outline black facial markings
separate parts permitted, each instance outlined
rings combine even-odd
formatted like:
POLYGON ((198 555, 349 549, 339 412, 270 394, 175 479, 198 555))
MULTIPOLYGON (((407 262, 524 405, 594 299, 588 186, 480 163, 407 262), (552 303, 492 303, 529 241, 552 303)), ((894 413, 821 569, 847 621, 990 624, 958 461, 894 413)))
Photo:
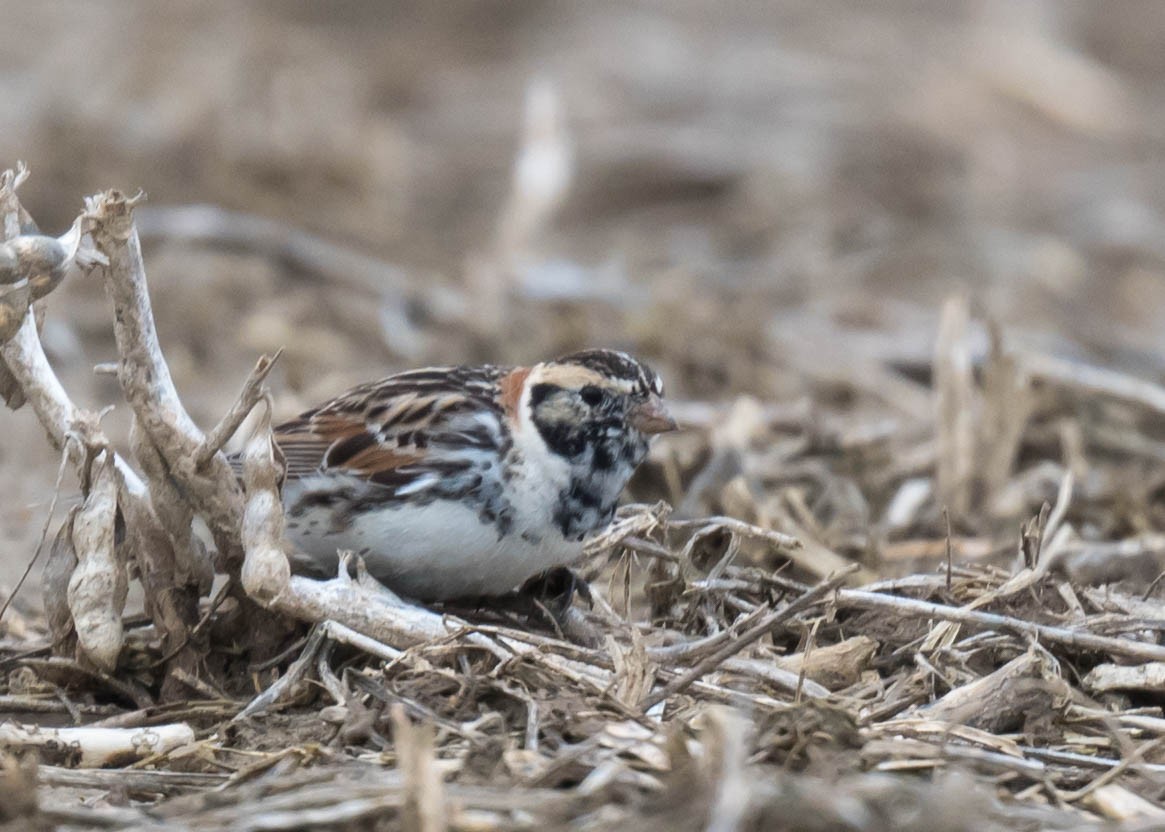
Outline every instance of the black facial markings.
POLYGON ((565 458, 571 465, 570 483, 559 492, 552 520, 565 539, 574 541, 610 522, 620 493, 636 466, 645 458, 648 441, 629 425, 626 418, 627 410, 632 404, 658 394, 659 378, 648 368, 620 352, 601 350, 590 350, 568 356, 557 362, 580 365, 616 381, 630 382, 631 392, 620 394, 596 384, 572 390, 545 383, 535 385, 530 392, 531 417, 549 450, 565 458))
MULTIPOLYGON (((532 387, 530 401, 532 420, 550 451, 573 461, 578 461, 589 448, 597 448, 609 441, 620 442, 629 435, 625 417, 627 405, 626 396, 614 395, 596 386, 588 385, 577 391, 543 383, 532 387), (596 404, 587 403, 587 398, 597 398, 596 404), (580 400, 586 407, 578 406, 580 400)), ((617 451, 600 453, 595 464, 600 468, 608 468, 617 451)))
POLYGON ((580 389, 580 397, 584 403, 591 407, 595 407, 602 403, 605 397, 604 391, 596 385, 586 385, 580 389))
POLYGON ((535 385, 531 388, 529 405, 532 410, 536 410, 545 400, 557 392, 561 392, 561 388, 555 385, 544 383, 540 383, 535 385))
POLYGON ((601 498, 597 491, 589 486, 581 480, 576 480, 572 485, 566 497, 584 508, 597 508, 601 503, 601 498))
POLYGON ((584 471, 573 476, 568 487, 561 490, 553 516, 554 524, 566 540, 580 540, 588 533, 607 525, 613 517, 619 495, 632 469, 628 468, 625 476, 595 476, 590 472, 584 471))
POLYGON ((552 384, 542 383, 534 385, 530 393, 530 407, 532 419, 547 447, 553 452, 568 459, 572 459, 582 454, 586 446, 586 430, 588 425, 565 419, 546 418, 545 408, 551 405, 551 400, 558 397, 572 396, 572 392, 552 384))
POLYGON ((561 456, 571 459, 579 456, 584 452, 586 444, 584 433, 576 427, 565 423, 540 424, 536 422, 543 439, 551 451, 561 456))

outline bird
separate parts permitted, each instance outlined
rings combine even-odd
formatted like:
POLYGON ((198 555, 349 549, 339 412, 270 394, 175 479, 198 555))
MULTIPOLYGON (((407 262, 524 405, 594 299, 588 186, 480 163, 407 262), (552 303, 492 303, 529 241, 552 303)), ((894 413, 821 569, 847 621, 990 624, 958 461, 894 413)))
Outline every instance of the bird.
POLYGON ((313 575, 335 574, 341 551, 361 557, 369 574, 397 594, 423 603, 502 595, 536 576, 576 563, 583 555, 584 537, 610 523, 627 482, 646 456, 651 438, 678 427, 666 408, 660 375, 625 352, 590 348, 531 366, 451 366, 409 370, 355 388, 272 429, 286 466, 282 494, 293 568, 313 575))

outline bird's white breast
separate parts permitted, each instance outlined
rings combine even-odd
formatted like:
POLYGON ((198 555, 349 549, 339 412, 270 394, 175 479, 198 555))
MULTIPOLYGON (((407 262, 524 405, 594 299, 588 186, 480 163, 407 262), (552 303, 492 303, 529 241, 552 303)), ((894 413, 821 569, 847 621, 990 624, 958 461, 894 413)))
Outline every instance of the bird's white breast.
MULTIPOLYGON (((335 572, 339 550, 350 550, 363 558, 371 575, 403 595, 424 601, 505 593, 541 571, 574 562, 582 555, 582 543, 566 540, 552 520, 564 483, 569 482, 569 468, 564 460, 546 452, 540 438, 518 428, 514 436, 517 462, 504 490, 513 514, 508 531, 499 536, 499 525, 482 519, 478 508, 467 502, 441 499, 417 503, 405 501, 390 503, 371 511, 349 511, 348 522, 340 523, 336 506, 311 505, 288 513, 287 536, 305 555, 301 562, 317 572, 335 572)), ((344 486, 360 492, 376 488, 354 477, 339 479, 333 474, 287 482, 284 491, 284 504, 291 510, 306 494, 335 491, 344 486)))

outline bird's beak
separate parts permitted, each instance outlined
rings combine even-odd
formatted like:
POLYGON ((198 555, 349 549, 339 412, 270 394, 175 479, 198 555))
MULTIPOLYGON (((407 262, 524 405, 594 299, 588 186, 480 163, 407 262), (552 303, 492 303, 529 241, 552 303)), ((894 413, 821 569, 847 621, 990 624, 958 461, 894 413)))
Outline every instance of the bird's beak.
POLYGON ((643 434, 651 435, 676 430, 678 426, 676 422, 668 412, 663 402, 659 396, 653 394, 646 401, 631 408, 628 414, 630 424, 643 434))

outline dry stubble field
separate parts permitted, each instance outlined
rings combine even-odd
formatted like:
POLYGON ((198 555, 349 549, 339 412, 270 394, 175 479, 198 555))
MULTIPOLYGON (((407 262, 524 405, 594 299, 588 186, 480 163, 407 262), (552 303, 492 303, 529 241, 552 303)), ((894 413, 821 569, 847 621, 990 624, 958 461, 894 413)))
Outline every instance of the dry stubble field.
MULTIPOLYGON (((594 547, 595 608, 583 611, 607 637, 585 646, 484 613, 389 661, 326 638, 300 680, 268 714, 233 719, 304 650, 306 629, 286 626, 282 660, 260 661, 231 640, 217 640, 191 684, 165 687, 157 632, 133 589, 122 659, 112 677, 49 651, 37 568, 2 619, 4 717, 24 725, 190 726, 195 740, 139 762, 76 770, 69 750, 42 751, 36 804, 27 757, 6 757, 0 816, 9 828, 340 829, 1147 829, 1163 822, 1162 602, 1155 578, 1165 571, 1165 343, 1164 10, 1151 2, 857 2, 380 4, 356 1, 327 4, 5 4, 0 167, 30 163, 20 199, 46 232, 62 233, 90 195, 110 187, 149 192, 137 215, 162 346, 184 402, 199 425, 214 425, 259 355, 285 349, 268 382, 280 416, 389 370, 435 363, 532 361, 588 344, 630 348, 661 370, 687 430, 660 443, 632 488, 626 525, 594 547)), ((130 413, 113 378, 92 369, 118 357, 100 278, 73 274, 45 302, 44 347, 74 400, 93 411, 116 403, 102 425, 125 453, 130 413)), ((29 408, 1 415, 0 588, 12 590, 33 553, 52 499, 59 461, 29 408)), ((69 470, 55 522, 80 491, 69 470)))

